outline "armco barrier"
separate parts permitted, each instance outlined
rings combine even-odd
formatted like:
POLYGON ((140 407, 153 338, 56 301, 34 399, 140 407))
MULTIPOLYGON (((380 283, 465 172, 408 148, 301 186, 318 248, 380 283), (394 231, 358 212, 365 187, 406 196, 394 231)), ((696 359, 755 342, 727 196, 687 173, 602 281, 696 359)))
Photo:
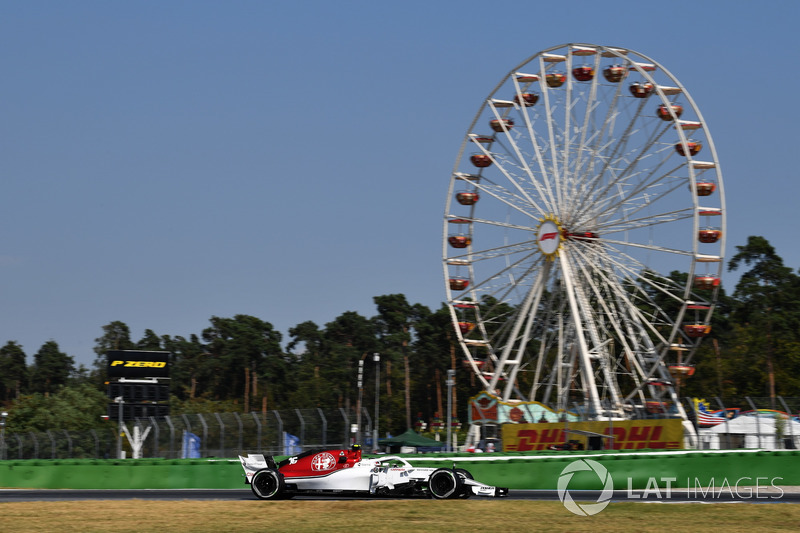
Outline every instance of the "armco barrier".
POLYGON ((193 488, 244 488, 243 470, 238 460, 199 460, 168 460, 151 459, 147 460, 50 460, 0 461, 0 488, 83 489, 170 489, 193 488))
MULTIPOLYGON (((540 489, 555 490, 561 473, 572 462, 586 460, 596 461, 610 473, 616 490, 662 487, 685 488, 732 486, 800 486, 800 451, 735 450, 721 451, 560 452, 531 454, 450 454, 404 455, 413 465, 423 467, 460 467, 469 470, 475 478, 485 483, 515 489, 540 489)), ((0 461, 0 488, 145 489, 219 488, 245 488, 242 469, 237 459, 195 459, 179 460, 157 459, 123 460, 48 460, 0 461)), ((595 472, 576 472, 570 481, 570 489, 585 490, 598 490, 604 487, 595 472)))

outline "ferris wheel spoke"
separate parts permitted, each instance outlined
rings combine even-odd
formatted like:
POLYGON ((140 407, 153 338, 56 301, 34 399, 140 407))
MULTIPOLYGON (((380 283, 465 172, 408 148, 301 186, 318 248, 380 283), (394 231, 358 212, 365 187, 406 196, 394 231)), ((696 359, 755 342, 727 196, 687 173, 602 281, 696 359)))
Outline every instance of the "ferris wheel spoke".
POLYGON ((516 265, 525 260, 535 256, 536 246, 535 242, 529 241, 500 246, 494 248, 490 248, 477 250, 473 249, 462 255, 458 255, 450 256, 449 260, 458 259, 463 259, 473 265, 480 262, 502 258, 521 257, 515 261, 516 265))
MULTIPOLYGON (((531 225, 514 224, 502 221, 477 218, 460 217, 455 215, 450 215, 448 220, 463 223, 468 223, 472 225, 482 225, 488 227, 498 228, 518 233, 521 232, 531 232, 532 228, 531 225)), ((536 246, 533 241, 522 241, 522 243, 531 243, 532 248, 536 246)), ((529 214, 523 213, 527 216, 529 214)))
POLYGON ((533 151, 533 158, 537 163, 540 180, 535 179, 536 173, 530 169, 531 180, 536 188, 540 196, 547 199, 547 209, 552 212, 556 201, 551 186, 551 180, 547 165, 543 164, 543 157, 538 137, 534 132, 533 122, 529 113, 529 109, 525 104, 525 98, 521 88, 516 77, 513 77, 516 93, 516 97, 519 103, 517 108, 524 121, 529 143, 533 151))
POLYGON ((531 220, 535 220, 542 215, 543 211, 538 205, 534 205, 529 201, 503 186, 485 180, 485 183, 476 183, 474 186, 477 191, 484 192, 501 203, 516 211, 531 220), (529 207, 534 206, 533 212, 529 207))
MULTIPOLYGON (((643 283, 667 297, 673 300, 677 303, 683 303, 682 295, 678 291, 674 281, 662 276, 657 275, 645 265, 624 253, 617 251, 616 257, 606 256, 607 262, 612 265, 625 275, 631 287, 637 287, 636 281, 643 283)), ((647 300, 650 304, 655 305, 651 298, 647 300)))
MULTIPOLYGON (((495 139, 502 148, 504 148, 504 153, 514 155, 511 159, 504 159, 499 156, 499 152, 489 153, 486 149, 482 147, 494 160, 507 179, 524 198, 533 205, 536 206, 541 216, 544 216, 548 211, 552 210, 552 200, 550 195, 545 193, 528 164, 527 159, 521 152, 511 133, 511 128, 504 128, 506 142, 511 146, 510 150, 496 135, 495 139), (507 165, 511 165, 521 170, 530 183, 536 190, 538 197, 545 203, 544 207, 539 206, 522 186, 516 178, 510 173, 506 167, 507 165), (505 167, 502 162, 507 161, 505 167)), ((499 121, 503 119, 495 106, 490 105, 495 119, 499 121)))
MULTIPOLYGON (((500 375, 504 373, 505 367, 513 353, 516 349, 516 357, 521 358, 523 351, 527 345, 535 313, 532 309, 541 296, 543 288, 543 280, 548 277, 551 263, 547 262, 544 266, 542 273, 528 291, 514 318, 510 321, 512 325, 506 343, 502 348, 497 365, 497 371, 490 382, 490 388, 495 388, 500 375), (522 337, 519 333, 524 330, 522 337)), ((503 395, 503 400, 507 400, 512 390, 511 386, 517 370, 521 361, 517 360, 515 364, 513 375, 509 376, 509 385, 503 395)))
POLYGON ((595 382, 599 381, 602 388, 608 388, 612 397, 612 409, 619 409, 619 399, 612 387, 607 386, 613 382, 609 362, 611 358, 609 351, 609 344, 612 338, 607 335, 602 335, 605 325, 605 319, 611 317, 610 312, 603 316, 602 311, 609 311, 603 302, 600 307, 592 306, 590 300, 592 292, 596 294, 597 289, 590 277, 586 278, 585 273, 579 264, 573 260, 574 267, 571 271, 584 276, 576 276, 582 283, 575 283, 576 299, 581 312, 581 316, 587 336, 586 340, 590 358, 594 363, 595 382))
MULTIPOLYGON (((476 280, 472 287, 472 291, 483 290, 487 287, 491 286, 490 284, 502 279, 513 279, 515 283, 510 283, 506 285, 500 285, 505 292, 499 292, 498 300, 503 303, 506 297, 515 289, 515 284, 521 282, 529 276, 541 263, 535 260, 533 265, 529 265, 519 274, 516 273, 520 266, 525 264, 534 255, 532 254, 520 258, 494 274, 484 279, 476 280)), ((494 291, 487 293, 494 296, 494 291)))
POLYGON ((640 307, 633 298, 639 294, 639 290, 631 277, 631 269, 625 267, 604 254, 600 257, 596 254, 586 255, 579 249, 575 251, 582 257, 584 268, 584 274, 588 284, 593 287, 599 302, 609 317, 618 316, 620 322, 628 329, 624 335, 620 333, 619 340, 627 345, 628 340, 643 339, 647 347, 647 352, 655 354, 655 349, 645 331, 649 330, 658 337, 660 333, 643 314, 639 311, 640 307), (616 269, 623 274, 622 280, 608 275, 616 269), (612 312, 609 306, 608 301, 613 301, 616 307, 612 312), (605 290, 601 293, 598 283, 602 283, 605 290))
MULTIPOLYGON (((605 210, 611 210, 616 209, 640 195, 665 179, 673 179, 674 172, 686 165, 682 163, 676 167, 665 172, 659 172, 661 167, 670 159, 668 155, 646 169, 641 169, 631 164, 618 172, 612 167, 607 167, 606 170, 608 179, 605 187, 601 190, 592 194, 582 195, 583 201, 578 210, 588 209, 587 202, 599 198, 600 205, 605 204, 605 210)), ((688 180, 681 180, 676 187, 682 184, 686 184, 688 180)), ((594 182, 599 183, 600 175, 594 182)))
POLYGON ((648 217, 642 217, 634 219, 610 220, 597 225, 598 231, 602 232, 604 237, 610 235, 637 229, 648 228, 658 226, 665 225, 684 220, 692 219, 694 215, 694 209, 687 208, 679 210, 651 215, 648 217))
MULTIPOLYGON (((547 143, 549 148, 550 176, 552 177, 554 186, 554 193, 556 205, 562 205, 563 199, 559 180, 560 174, 558 163, 558 158, 556 138, 558 122, 551 120, 547 120, 545 126, 547 143)), ((545 109, 546 116, 550 117, 554 115, 556 111, 555 102, 551 103, 551 90, 549 84, 545 82, 544 84, 540 84, 543 96, 543 105, 545 109)), ((545 61, 545 55, 539 57, 540 72, 545 73, 549 70, 554 70, 547 65, 545 61)), ((543 157, 540 164, 544 164, 545 160, 543 157)), ((546 75, 544 77, 546 81, 546 75)))
POLYGON ((609 239, 604 239, 604 242, 608 245, 616 245, 618 250, 620 250, 625 247, 630 248, 643 249, 652 252, 658 252, 681 256, 694 257, 694 253, 690 250, 683 250, 661 246, 623 241, 617 241, 609 239))
MULTIPOLYGON (((651 209, 661 201, 667 199, 681 187, 687 185, 688 180, 679 180, 674 183, 670 184, 670 180, 665 178, 660 189, 652 191, 649 189, 656 189, 654 184, 638 187, 636 191, 629 192, 623 196, 621 194, 598 200, 596 211, 592 210, 593 216, 598 216, 595 212, 608 213, 615 215, 623 215, 626 220, 645 209, 651 209)), ((685 208, 681 211, 693 214, 690 208, 685 208)))

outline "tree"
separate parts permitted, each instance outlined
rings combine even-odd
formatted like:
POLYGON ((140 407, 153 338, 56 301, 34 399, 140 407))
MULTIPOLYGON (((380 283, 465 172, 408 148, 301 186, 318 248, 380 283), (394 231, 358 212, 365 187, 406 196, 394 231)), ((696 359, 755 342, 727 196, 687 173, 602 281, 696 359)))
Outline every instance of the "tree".
POLYGON ((750 354, 754 359, 763 353, 766 367, 768 393, 774 409, 776 393, 776 365, 785 367, 797 363, 795 353, 785 349, 797 345, 800 323, 800 279, 783 261, 765 238, 758 236, 750 236, 746 245, 736 246, 737 252, 729 262, 727 270, 734 271, 745 265, 751 268, 742 274, 733 295, 736 300, 732 314, 735 321, 748 330, 748 338, 755 339, 757 343, 750 343, 750 354))
POLYGON ((179 336, 174 337, 164 336, 161 341, 162 348, 171 353, 171 366, 170 370, 172 387, 172 393, 182 400, 194 400, 198 393, 198 387, 201 382, 208 383, 212 374, 212 369, 206 364, 208 360, 205 346, 200 341, 198 335, 192 334, 189 339, 179 336))
POLYGON ((325 326, 321 362, 321 377, 335 395, 332 399, 340 407, 349 407, 351 399, 354 399, 356 391, 358 361, 373 352, 378 351, 374 325, 372 321, 355 312, 347 311, 325 326))
MULTIPOLYGON (((455 340, 455 334, 449 308, 443 305, 434 313, 420 313, 414 327, 416 336, 412 344, 412 400, 416 400, 412 406, 413 413, 421 413, 422 420, 430 420, 436 416, 446 416, 446 378, 448 369, 458 370, 463 359, 455 340)), ((471 369, 467 368, 456 372, 456 386, 453 392, 453 415, 458 416, 457 397, 466 397, 475 390, 475 377, 471 369)))
POLYGON ((151 329, 146 329, 142 338, 135 344, 135 348, 139 350, 148 351, 158 351, 162 350, 162 339, 157 336, 151 329))
POLYGON ((20 345, 15 341, 8 341, 6 345, 0 348, 0 401, 6 401, 19 398, 21 393, 27 389, 28 377, 28 370, 26 364, 26 356, 20 345))
POLYGON ((31 375, 31 387, 33 391, 44 393, 46 396, 56 391, 62 386, 66 384, 75 367, 75 363, 74 358, 60 351, 58 344, 54 341, 47 341, 34 356, 34 363, 31 375))
POLYGON ((294 366, 294 374, 296 386, 290 397, 290 403, 305 407, 328 407, 332 405, 326 397, 331 388, 329 384, 322 380, 322 370, 326 363, 325 352, 324 354, 326 344, 324 334, 314 322, 306 321, 288 330, 291 340, 286 347, 294 366))
POLYGON ((391 354, 399 353, 402 358, 404 371, 404 396, 406 428, 412 428, 411 409, 411 390, 409 344, 412 337, 412 328, 419 317, 431 313, 428 309, 418 304, 414 306, 410 305, 403 294, 393 294, 374 297, 373 299, 378 308, 378 316, 374 318, 385 347, 384 352, 391 354))
POLYGON ((14 432, 21 433, 30 431, 43 432, 50 430, 86 431, 101 426, 100 415, 105 414, 108 400, 105 394, 88 384, 84 383, 76 386, 64 387, 57 392, 48 396, 38 392, 28 396, 23 396, 15 402, 13 408, 9 410, 11 414, 9 426, 13 424, 14 432))
POLYGON ((130 338, 130 329, 124 322, 118 321, 113 321, 102 327, 103 335, 95 340, 96 345, 93 349, 97 356, 94 362, 94 367, 97 374, 97 380, 100 384, 107 380, 107 361, 106 352, 114 350, 131 350, 135 349, 135 345, 130 338))
POLYGON ((211 317, 212 326, 202 331, 202 338, 207 344, 207 352, 215 370, 214 381, 211 385, 211 391, 216 399, 233 398, 244 398, 244 411, 249 411, 250 396, 257 394, 258 376, 265 377, 272 394, 284 394, 285 362, 280 345, 281 334, 275 330, 271 324, 249 315, 236 315, 232 318, 211 317))

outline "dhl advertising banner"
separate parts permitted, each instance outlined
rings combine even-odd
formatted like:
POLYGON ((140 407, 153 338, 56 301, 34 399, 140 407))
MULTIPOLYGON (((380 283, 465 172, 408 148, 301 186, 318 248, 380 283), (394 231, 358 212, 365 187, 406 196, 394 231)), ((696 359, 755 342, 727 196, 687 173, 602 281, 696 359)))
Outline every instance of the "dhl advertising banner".
MULTIPOLYGON (((567 427, 564 423, 513 424, 504 424, 502 430, 503 451, 535 451, 548 450, 551 446, 563 444, 569 441, 578 441, 587 449, 588 436, 571 432, 572 430, 589 432, 613 437, 612 449, 621 450, 646 449, 681 449, 683 445, 683 428, 681 419, 659 419, 657 420, 634 420, 607 422, 609 421, 594 421, 570 422, 567 427)), ((608 447, 611 439, 603 439, 608 447)))

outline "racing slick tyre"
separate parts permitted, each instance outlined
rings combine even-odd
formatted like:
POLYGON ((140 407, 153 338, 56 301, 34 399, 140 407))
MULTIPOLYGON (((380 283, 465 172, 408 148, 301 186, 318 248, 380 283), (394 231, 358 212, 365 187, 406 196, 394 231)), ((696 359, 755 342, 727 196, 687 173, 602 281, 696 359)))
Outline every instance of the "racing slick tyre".
POLYGON ((461 499, 465 499, 469 498, 473 495, 472 486, 471 486, 462 482, 467 479, 471 480, 474 479, 470 472, 464 469, 456 468, 455 471, 462 483, 462 487, 457 496, 457 497, 461 499))
POLYGON ((251 490, 259 499, 272 500, 282 498, 285 487, 283 476, 278 471, 268 468, 257 471, 254 475, 251 481, 251 490))
POLYGON ((430 476, 428 482, 429 491, 432 497, 436 499, 444 499, 458 497, 461 491, 462 484, 461 477, 457 474, 455 470, 447 469, 436 469, 430 476))

